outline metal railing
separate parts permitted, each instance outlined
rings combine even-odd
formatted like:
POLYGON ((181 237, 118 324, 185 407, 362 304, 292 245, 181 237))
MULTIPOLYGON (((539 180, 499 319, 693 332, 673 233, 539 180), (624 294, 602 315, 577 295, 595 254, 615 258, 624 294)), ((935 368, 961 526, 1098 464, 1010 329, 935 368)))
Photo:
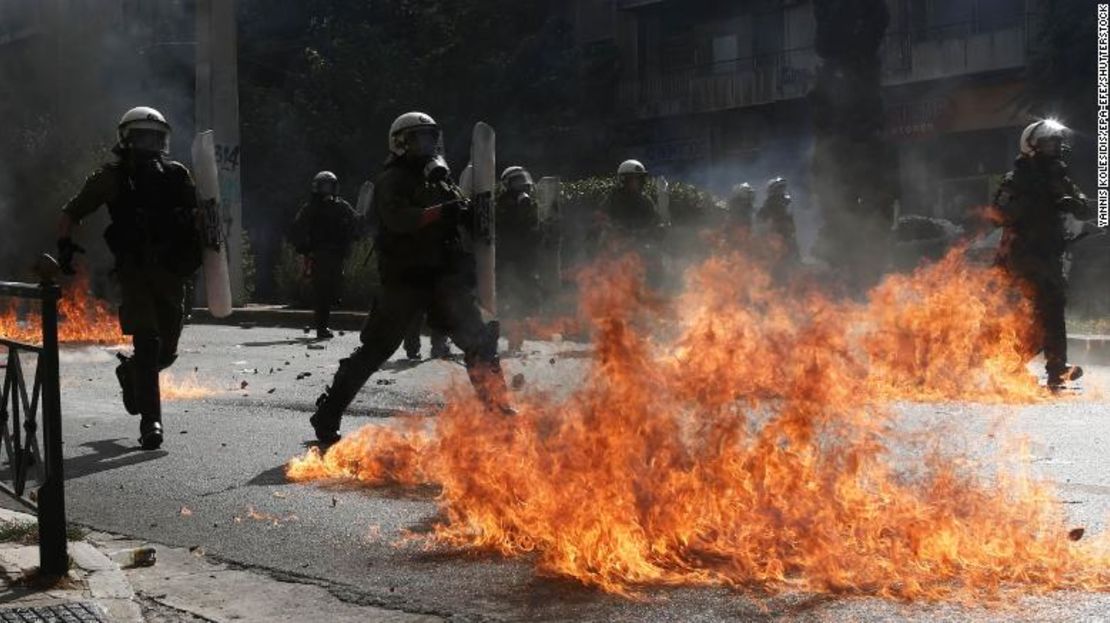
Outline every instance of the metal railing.
POLYGON ((37 513, 41 572, 48 575, 66 574, 68 566, 63 467, 58 342, 58 305, 61 289, 53 280, 57 265, 51 259, 40 264, 41 284, 0 282, 0 296, 40 301, 42 341, 38 346, 0 336, 0 348, 7 350, 0 404, 0 453, 8 468, 7 481, 0 482, 0 491, 37 513), (35 371, 29 393, 21 359, 23 352, 32 354, 36 357, 35 371), (39 485, 37 489, 27 489, 32 474, 39 485), (42 432, 42 445, 38 444, 40 427, 42 432))

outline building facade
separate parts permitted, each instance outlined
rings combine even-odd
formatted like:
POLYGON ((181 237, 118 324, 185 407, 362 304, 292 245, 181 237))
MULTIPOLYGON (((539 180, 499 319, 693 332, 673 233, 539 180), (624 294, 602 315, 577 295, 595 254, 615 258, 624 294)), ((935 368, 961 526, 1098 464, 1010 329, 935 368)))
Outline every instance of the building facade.
MULTIPOLYGON (((813 134, 807 97, 813 87, 819 60, 813 46, 816 27, 811 0, 755 0, 732 2, 705 0, 582 0, 578 17, 588 16, 592 25, 579 28, 582 49, 614 49, 620 77, 616 90, 612 157, 640 156, 656 170, 725 193, 735 184, 744 181, 759 185, 778 174, 789 178, 800 204, 805 208, 813 134)), ((891 20, 881 52, 886 131, 901 160, 901 211, 961 220, 970 206, 987 204, 1000 175, 1008 170, 1017 151, 1018 134, 1028 119, 1021 111, 1022 75, 1037 26, 1034 0, 887 0, 891 20)))

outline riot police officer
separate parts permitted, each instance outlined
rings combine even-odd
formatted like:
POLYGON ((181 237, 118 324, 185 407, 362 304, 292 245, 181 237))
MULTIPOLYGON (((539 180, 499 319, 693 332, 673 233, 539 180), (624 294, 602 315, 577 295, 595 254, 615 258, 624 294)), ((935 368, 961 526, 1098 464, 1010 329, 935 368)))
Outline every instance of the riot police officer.
POLYGON ((317 409, 310 421, 321 444, 337 442, 342 414, 371 375, 398 349, 417 315, 427 311, 431 327, 444 330, 463 351, 468 374, 480 398, 495 411, 509 413, 506 389, 497 354, 498 324, 483 322, 473 287, 474 258, 463 242, 460 228, 472 220, 469 209, 444 160, 441 130, 431 116, 417 111, 399 116, 390 127, 388 142, 390 155, 376 183, 373 205, 382 227, 378 235, 378 260, 383 292, 360 333, 362 345, 342 361, 332 383, 317 400, 317 409))
POLYGON ((765 201, 757 216, 757 223, 761 231, 774 237, 782 245, 779 267, 784 268, 799 262, 800 258, 796 235, 795 223, 789 207, 793 201, 788 193, 787 181, 780 176, 768 182, 765 201))
POLYGON ((648 171, 642 163, 636 160, 627 160, 618 166, 617 183, 608 197, 605 211, 608 221, 608 226, 619 236, 646 236, 656 231, 661 224, 654 202, 645 194, 648 171))
POLYGON ((539 221, 538 206, 533 196, 534 183, 531 174, 522 166, 512 166, 505 169, 500 178, 500 189, 495 206, 497 229, 496 265, 500 307, 500 314, 505 322, 509 351, 516 352, 522 347, 527 319, 537 313, 542 297, 540 281, 539 255, 544 243, 539 221))
POLYGON ((185 282, 200 268, 202 251, 196 190, 188 168, 168 158, 170 127, 163 115, 151 107, 137 107, 125 113, 118 124, 115 160, 99 167, 88 178, 79 192, 64 206, 60 220, 58 246, 60 263, 66 273, 72 273, 74 254, 84 251, 71 238, 73 228, 102 205, 107 205, 112 222, 103 235, 113 256, 122 299, 118 316, 123 333, 132 337, 133 356, 120 356, 116 374, 122 390, 124 406, 129 413, 140 415, 140 444, 146 450, 158 449, 163 441, 159 372, 175 362, 184 313, 185 282))
POLYGON ((617 182, 607 199, 604 207, 598 243, 600 249, 607 253, 621 253, 630 251, 638 255, 644 264, 647 282, 654 287, 661 287, 665 276, 663 256, 664 223, 658 212, 655 204, 646 193, 648 172, 644 165, 638 160, 627 160, 618 165, 617 182))
POLYGON ((358 215, 348 202, 338 196, 338 177, 330 171, 321 171, 313 178, 311 199, 300 209, 291 226, 288 236, 297 252, 304 256, 313 290, 316 332, 318 339, 331 339, 333 335, 329 328, 331 308, 339 301, 342 291, 345 261, 360 229, 358 215))
POLYGON ((1070 215, 1079 219, 1089 218, 1085 196, 1069 177, 1066 161, 1068 128, 1053 120, 1042 120, 1031 124, 1024 130, 1020 140, 1020 152, 1013 169, 1003 179, 994 202, 1004 230, 996 262, 1013 276, 1032 305, 1035 317, 1035 335, 1029 349, 1031 354, 1043 350, 1046 361, 1047 385, 1055 389, 1082 376, 1083 368, 1067 364, 1067 340, 1065 320, 1066 295, 1065 254, 1068 240, 1064 220, 1070 215))
POLYGON ((749 183, 742 183, 733 188, 732 196, 727 203, 727 213, 725 219, 726 226, 732 228, 751 229, 755 208, 755 191, 749 183))

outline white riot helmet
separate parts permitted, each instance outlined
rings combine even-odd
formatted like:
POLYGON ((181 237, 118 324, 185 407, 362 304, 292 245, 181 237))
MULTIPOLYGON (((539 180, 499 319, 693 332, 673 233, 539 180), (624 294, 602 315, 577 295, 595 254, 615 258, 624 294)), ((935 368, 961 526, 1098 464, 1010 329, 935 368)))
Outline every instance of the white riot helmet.
POLYGON ((391 126, 389 133, 389 149, 395 156, 411 155, 427 157, 434 157, 443 153, 442 133, 438 125, 431 116, 421 112, 409 112, 398 117, 391 126))
POLYGON ((755 191, 751 185, 747 183, 742 183, 733 187, 733 196, 749 202, 754 202, 755 198, 755 191))
POLYGON ((767 189, 767 196, 786 196, 788 188, 786 179, 781 177, 777 177, 768 182, 767 189))
POLYGON ((529 172, 524 167, 518 166, 512 166, 505 169, 500 177, 500 181, 504 189, 508 191, 521 191, 530 192, 534 184, 533 179, 529 172))
POLYGON ((312 183, 312 193, 315 195, 329 195, 333 196, 338 194, 338 179, 336 175, 329 171, 321 171, 314 176, 312 183))
POLYGON ((1021 154, 1026 157, 1031 157, 1040 152, 1050 155, 1061 155, 1066 148, 1066 140, 1070 130, 1059 122, 1053 119, 1045 119, 1033 123, 1026 127, 1021 136, 1020 145, 1021 154))
POLYGON ((648 172, 645 166, 640 161, 631 159, 621 163, 618 168, 618 178, 623 179, 628 176, 636 175, 637 176, 647 176, 648 172))
POLYGON ((171 127, 160 112, 153 108, 142 106, 133 108, 122 116, 118 125, 117 133, 120 145, 125 148, 167 154, 169 149, 169 136, 171 132, 171 127))

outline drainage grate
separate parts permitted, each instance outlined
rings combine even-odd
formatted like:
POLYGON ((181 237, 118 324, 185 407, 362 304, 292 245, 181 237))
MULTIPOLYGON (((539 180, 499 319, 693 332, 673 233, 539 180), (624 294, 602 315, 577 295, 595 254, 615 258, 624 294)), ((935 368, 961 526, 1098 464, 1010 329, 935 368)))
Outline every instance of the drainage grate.
POLYGON ((50 606, 13 608, 0 609, 0 623, 109 623, 96 605, 84 602, 77 602, 50 606))

